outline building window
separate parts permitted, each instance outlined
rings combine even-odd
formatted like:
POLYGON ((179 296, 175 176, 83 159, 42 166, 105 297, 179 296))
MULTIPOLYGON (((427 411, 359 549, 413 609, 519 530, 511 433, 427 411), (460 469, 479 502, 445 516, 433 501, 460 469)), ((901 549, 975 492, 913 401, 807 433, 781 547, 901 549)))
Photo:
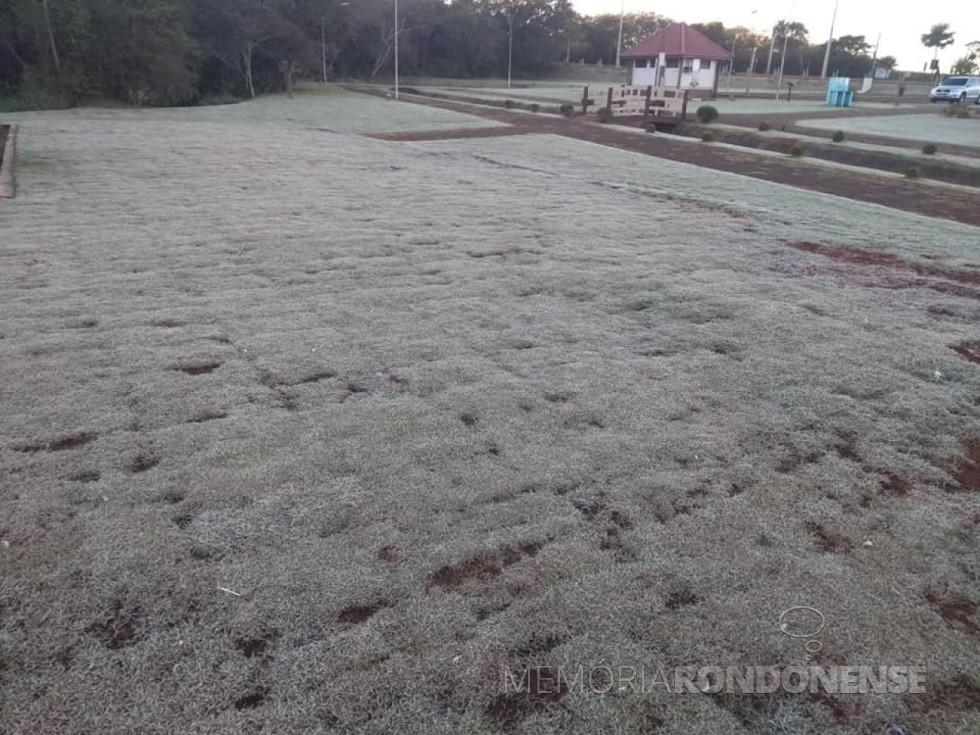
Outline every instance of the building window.
POLYGON ((700 68, 703 69, 710 69, 712 61, 708 59, 702 59, 700 62, 700 68))
POLYGON ((693 68, 693 62, 689 62, 683 67, 682 72, 685 73, 692 73, 694 69, 693 68))
POLYGON ((678 68, 680 65, 680 59, 676 58, 671 59, 669 57, 666 62, 666 68, 678 68))

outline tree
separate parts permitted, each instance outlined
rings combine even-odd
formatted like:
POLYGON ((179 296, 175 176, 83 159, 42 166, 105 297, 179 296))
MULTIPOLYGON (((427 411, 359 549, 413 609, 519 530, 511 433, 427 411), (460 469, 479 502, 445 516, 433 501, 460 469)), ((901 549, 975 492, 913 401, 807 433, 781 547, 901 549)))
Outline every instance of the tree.
POLYGON ((881 68, 891 72, 896 68, 898 63, 896 57, 889 55, 878 58, 877 65, 881 68))
POLYGON ((975 41, 967 44, 967 53, 955 62, 951 70, 953 74, 971 75, 977 73, 980 68, 980 41, 975 41))
MULTIPOLYGON (((575 50, 576 57, 582 58, 591 63, 601 62, 609 64, 614 64, 619 31, 619 14, 605 14, 597 16, 586 17, 579 20, 581 41, 575 50)), ((654 13, 628 13, 623 18, 623 32, 622 47, 625 51, 671 23, 669 19, 654 13)))
POLYGON ((921 36, 922 44, 927 48, 934 48, 933 68, 936 75, 939 75, 938 60, 938 55, 939 51, 953 44, 955 40, 955 33, 951 31, 948 23, 940 23, 932 26, 929 32, 921 36))

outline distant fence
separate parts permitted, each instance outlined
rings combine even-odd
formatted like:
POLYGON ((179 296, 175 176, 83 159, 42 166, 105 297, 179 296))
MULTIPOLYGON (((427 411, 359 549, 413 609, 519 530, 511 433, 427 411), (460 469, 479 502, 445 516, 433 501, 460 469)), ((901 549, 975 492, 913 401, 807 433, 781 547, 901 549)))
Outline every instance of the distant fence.
POLYGON ((683 122, 686 118, 689 90, 647 86, 637 86, 620 85, 607 87, 585 87, 581 102, 583 115, 605 108, 609 110, 613 117, 642 117, 645 122, 661 119, 672 122, 683 122))

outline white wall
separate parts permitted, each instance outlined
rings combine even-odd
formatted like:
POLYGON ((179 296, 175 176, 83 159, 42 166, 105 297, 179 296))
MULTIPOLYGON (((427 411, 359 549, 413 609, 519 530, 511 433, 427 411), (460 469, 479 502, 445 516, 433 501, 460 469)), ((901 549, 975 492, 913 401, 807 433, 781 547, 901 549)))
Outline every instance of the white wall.
MULTIPOLYGON (((672 67, 668 65, 664 75, 664 85, 668 88, 676 88, 678 84, 678 75, 681 74, 680 87, 712 91, 720 62, 714 60, 688 59, 679 66, 672 67), (691 67, 693 71, 681 73, 681 66, 691 67)), ((643 66, 647 61, 639 61, 640 66, 633 69, 632 84, 637 86, 652 85, 657 85, 657 66, 643 66)))
POLYGON ((633 71, 632 84, 635 86, 654 86, 657 82, 657 68, 635 68, 633 71))

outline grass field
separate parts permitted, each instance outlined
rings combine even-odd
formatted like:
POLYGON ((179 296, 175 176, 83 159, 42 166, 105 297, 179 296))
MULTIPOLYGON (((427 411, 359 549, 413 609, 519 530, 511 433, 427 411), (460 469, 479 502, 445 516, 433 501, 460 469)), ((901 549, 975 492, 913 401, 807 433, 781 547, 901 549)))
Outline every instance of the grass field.
POLYGON ((336 93, 191 110, 83 111, 19 115, 18 196, 0 209, 0 733, 468 732, 767 733, 971 733, 980 730, 980 498, 979 357, 980 229, 550 136, 392 144, 357 133, 487 125, 466 115, 336 93), (801 604, 825 614, 818 664, 928 666, 927 694, 829 697, 781 694, 747 697, 624 691, 517 695, 502 690, 503 672, 524 667, 774 665, 803 662, 803 643, 778 631, 779 614, 801 604))
POLYGON ((846 117, 829 119, 801 120, 799 124, 804 126, 832 130, 840 129, 846 132, 877 135, 921 141, 925 143, 946 144, 953 144, 980 148, 980 119, 963 119, 947 117, 940 114, 943 108, 937 105, 935 115, 900 115, 884 117, 846 117))

